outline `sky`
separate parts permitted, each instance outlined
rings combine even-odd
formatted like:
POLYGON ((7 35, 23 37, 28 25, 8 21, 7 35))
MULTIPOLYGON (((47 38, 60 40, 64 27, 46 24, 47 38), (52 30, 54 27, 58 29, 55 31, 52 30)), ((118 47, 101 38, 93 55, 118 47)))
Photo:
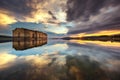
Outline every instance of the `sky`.
POLYGON ((104 32, 107 34, 111 33, 120 32, 120 0, 1 0, 0 3, 0 35, 12 35, 12 30, 14 30, 16 28, 25 28, 35 30, 42 31, 46 33, 50 36, 54 37, 54 36, 58 37, 62 36, 79 35, 77 36, 92 34, 100 34, 104 32))

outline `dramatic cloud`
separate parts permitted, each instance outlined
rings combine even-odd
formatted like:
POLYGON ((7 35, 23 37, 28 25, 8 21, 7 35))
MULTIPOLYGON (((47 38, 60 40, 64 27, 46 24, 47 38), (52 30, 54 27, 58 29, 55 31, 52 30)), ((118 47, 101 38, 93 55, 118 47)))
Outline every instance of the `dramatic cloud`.
POLYGON ((1 28, 5 28, 10 24, 17 22, 16 21, 15 17, 11 16, 9 12, 0 10, 0 19, 1 17, 0 22, 0 30, 1 28))
POLYGON ((74 21, 76 26, 75 27, 70 29, 69 34, 74 34, 79 33, 86 32, 88 33, 97 31, 101 30, 116 29, 120 29, 120 25, 118 24, 120 24, 119 19, 120 21, 120 5, 119 7, 120 1, 118 0, 77 0, 71 1, 73 0, 68 0, 67 5, 68 9, 67 14, 67 20, 70 21, 74 21))
POLYGON ((119 5, 120 1, 118 0, 68 0, 67 4, 68 8, 67 14, 69 14, 67 16, 68 20, 75 20, 79 19, 84 21, 88 21, 91 15, 97 15, 100 11, 100 9, 104 8, 102 7, 106 7, 106 8, 110 6, 115 6, 119 5))
MULTIPOLYGON (((66 33, 70 34, 85 33, 89 33, 96 32, 102 30, 120 29, 120 5, 119 7, 120 1, 118 0, 59 0, 61 1, 55 0, 1 0, 0 5, 0 19, 1 17, 0 24, 0 29, 6 28, 7 26, 7 29, 10 24, 14 24, 16 22, 22 22, 39 24, 43 23, 44 24, 43 26, 45 27, 44 30, 45 31, 51 32, 57 34, 66 34, 66 33)), ((36 27, 35 27, 35 29, 40 29, 36 27)), ((18 25, 21 26, 22 28, 22 25, 18 25)), ((18 26, 17 24, 16 26, 18 26)), ((0 32, 1 34, 1 30, 0 32)))
POLYGON ((0 60, 1 60, 0 64, 0 68, 2 68, 6 67, 10 65, 9 63, 15 60, 17 56, 15 55, 10 54, 6 53, 0 53, 0 60))
MULTIPOLYGON (((7 28, 11 29, 10 26, 11 25, 13 25, 20 22, 26 23, 25 22, 29 24, 33 23, 37 24, 35 23, 39 24, 43 23, 42 27, 47 26, 45 29, 44 27, 44 31, 52 32, 56 34, 56 33, 58 34, 62 34, 67 33, 68 29, 67 28, 60 25, 59 24, 59 23, 64 22, 66 22, 66 4, 67 0, 60 0, 62 1, 54 0, 49 0, 51 1, 47 0, 1 0, 0 5, 0 19, 1 17, 0 24, 0 29, 3 29, 0 32, 4 32, 3 28, 7 28), (50 28, 47 28, 49 27, 52 26, 51 30, 50 28), (53 31, 53 29, 55 26, 56 28, 53 31), (60 30, 59 31, 55 31, 58 29, 60 30), (49 24, 48 26, 45 24, 49 24), (57 27, 61 27, 59 28, 57 27), (60 29, 61 28, 61 31, 60 29)), ((26 25, 17 25, 15 27, 19 26, 21 27, 26 25)), ((40 26, 37 28, 38 27, 34 27, 34 29, 38 29, 40 27, 42 26, 40 26)), ((29 28, 28 26, 27 28, 29 28)), ((33 29, 32 27, 31 29, 33 29)))
POLYGON ((50 20, 53 20, 51 19, 56 17, 54 15, 60 14, 59 13, 61 9, 64 13, 65 11, 65 6, 66 0, 63 0, 59 2, 59 1, 54 0, 48 1, 50 0, 1 0, 0 7, 0 9, 3 9, 7 11, 12 12, 19 22, 20 21, 35 22, 46 22, 50 20), (51 15, 49 11, 53 12, 52 15, 51 15))

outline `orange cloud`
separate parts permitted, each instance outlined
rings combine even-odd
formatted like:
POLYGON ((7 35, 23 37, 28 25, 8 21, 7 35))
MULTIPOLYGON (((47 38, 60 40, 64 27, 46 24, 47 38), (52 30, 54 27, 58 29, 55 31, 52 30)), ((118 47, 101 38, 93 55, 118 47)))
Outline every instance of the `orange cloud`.
POLYGON ((72 37, 79 37, 92 36, 96 36, 109 35, 120 34, 120 30, 103 30, 105 31, 100 31, 93 33, 82 33, 75 35, 70 36, 72 37))
POLYGON ((48 13, 49 11, 53 12, 53 14, 57 19, 57 23, 58 22, 65 22, 66 20, 66 14, 65 9, 62 8, 65 7, 66 3, 67 0, 63 0, 60 2, 56 0, 50 0, 52 1, 47 0, 40 2, 37 0, 33 0, 33 2, 31 3, 27 3, 27 5, 33 8, 33 11, 29 14, 31 15, 25 16, 24 15, 25 20, 22 21, 29 22, 36 22, 37 23, 42 22, 46 23, 50 21, 54 21, 52 22, 56 21, 56 20, 54 20, 52 16, 48 13))
POLYGON ((7 67, 11 65, 10 63, 15 61, 15 60, 17 56, 10 54, 9 54, 5 52, 6 53, 0 53, 0 62, 1 60, 0 65, 0 69, 3 68, 7 67))
POLYGON ((6 11, 0 11, 0 26, 5 27, 7 27, 8 24, 11 24, 16 22, 16 21, 15 17, 9 15, 7 14, 11 14, 6 11))
POLYGON ((41 11, 32 12, 31 15, 32 16, 29 16, 25 17, 25 22, 37 22, 35 23, 43 22, 47 22, 47 19, 48 21, 51 17, 48 13, 43 10, 39 10, 41 11))
POLYGON ((101 31, 91 34, 87 34, 84 36, 96 36, 105 35, 109 35, 120 34, 120 30, 104 30, 106 31, 101 31))
POLYGON ((26 4, 22 6, 25 6, 26 9, 28 9, 28 13, 26 10, 22 10, 24 9, 23 7, 19 10, 18 10, 19 12, 17 12, 17 10, 9 11, 9 7, 8 9, 1 8, 0 13, 0 25, 3 26, 8 26, 6 25, 10 24, 14 23, 18 21, 23 22, 33 22, 37 23, 42 22, 47 23, 51 22, 49 21, 57 23, 61 22, 65 22, 66 20, 66 14, 65 10, 66 8, 66 4, 67 0, 63 0, 59 1, 55 0, 48 1, 50 0, 32 0, 24 3, 26 4), (49 15, 49 11, 51 11, 53 14, 53 16, 50 13, 49 15), (58 18, 56 20, 52 17, 54 16, 54 17, 58 18), (19 13, 20 11, 22 13, 19 13), (18 15, 20 16, 15 16, 18 15))

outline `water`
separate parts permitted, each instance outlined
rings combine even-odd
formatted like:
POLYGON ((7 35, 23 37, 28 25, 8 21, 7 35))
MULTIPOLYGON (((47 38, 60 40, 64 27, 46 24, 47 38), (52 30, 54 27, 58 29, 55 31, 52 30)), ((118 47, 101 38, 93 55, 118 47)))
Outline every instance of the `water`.
POLYGON ((111 42, 91 41, 71 40, 68 41, 66 40, 48 40, 48 42, 38 42, 36 45, 35 42, 29 42, 25 43, 25 42, 20 43, 14 42, 10 42, 0 43, 0 80, 120 80, 120 43, 118 42, 111 42))

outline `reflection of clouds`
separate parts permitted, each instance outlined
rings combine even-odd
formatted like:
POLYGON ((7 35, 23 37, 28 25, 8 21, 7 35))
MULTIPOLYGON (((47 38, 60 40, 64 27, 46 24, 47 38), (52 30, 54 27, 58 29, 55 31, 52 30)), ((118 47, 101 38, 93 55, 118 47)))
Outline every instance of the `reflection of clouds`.
POLYGON ((17 56, 10 54, 4 53, 0 53, 0 68, 6 67, 10 65, 10 63, 14 61, 15 60, 17 56))
POLYGON ((52 53, 45 53, 41 55, 36 55, 24 56, 20 58, 25 59, 25 61, 32 63, 34 66, 34 64, 39 65, 47 65, 52 62, 53 59, 56 58, 55 63, 55 64, 59 64, 60 65, 64 63, 65 65, 65 58, 64 60, 65 56, 63 55, 59 55, 59 52, 56 52, 52 53))
POLYGON ((89 56, 89 57, 91 61, 95 61, 101 64, 100 67, 101 65, 101 67, 106 69, 106 67, 113 71, 115 70, 119 70, 120 62, 118 58, 120 56, 117 52, 113 52, 113 51, 112 47, 111 49, 102 47, 89 44, 77 44, 71 43, 73 44, 69 44, 68 43, 69 47, 64 53, 66 53, 68 55, 76 55, 80 56, 84 55, 89 56), (117 62, 117 65, 113 63, 116 62, 117 62))
POLYGON ((45 53, 41 55, 36 55, 38 54, 34 55, 22 56, 18 57, 18 56, 6 53, 4 53, 0 54, 0 62, 1 60, 0 64, 0 68, 9 67, 13 65, 13 66, 19 64, 23 63, 22 64, 25 62, 29 63, 34 66, 35 65, 39 67, 43 67, 42 66, 50 64, 50 63, 53 64, 53 60, 55 57, 56 61, 55 59, 54 64, 61 65, 65 64, 65 56, 63 55, 59 55, 59 52, 56 52, 52 53, 45 53))
POLYGON ((65 78, 66 77, 65 74, 66 76, 64 69, 65 69, 64 66, 66 61, 65 60, 65 56, 63 55, 59 55, 59 52, 56 52, 52 53, 45 53, 41 55, 38 54, 38 55, 21 56, 17 57, 17 56, 11 54, 7 54, 6 52, 6 54, 2 56, 0 54, 0 60, 2 61, 4 60, 4 56, 6 56, 5 59, 8 58, 9 60, 10 61, 6 60, 6 61, 5 67, 6 65, 5 69, 2 63, 0 66, 0 79, 3 80, 20 80, 18 79, 23 80, 40 80, 38 79, 45 80, 52 80, 59 79, 61 77, 65 78))
POLYGON ((49 63, 50 63, 51 60, 46 57, 48 56, 44 56, 34 55, 29 55, 31 56, 29 56, 24 57, 23 55, 22 59, 25 59, 25 61, 29 62, 33 65, 45 65, 49 63))
POLYGON ((40 54, 49 53, 62 51, 66 50, 68 47, 68 45, 66 44, 53 44, 55 45, 51 44, 53 45, 45 45, 38 47, 37 47, 30 49, 22 51, 17 51, 12 49, 10 53, 13 54, 21 56, 33 55, 40 54))
POLYGON ((85 55, 80 56, 76 56, 72 55, 74 56, 67 56, 66 59, 67 59, 66 62, 67 65, 66 66, 68 67, 69 73, 68 73, 70 77, 70 80, 76 80, 74 79, 79 80, 90 80, 88 79, 93 80, 95 79, 96 80, 97 78, 101 80, 105 80, 103 79, 106 78, 106 80, 108 80, 107 77, 104 72, 100 67, 98 62, 94 61, 91 61, 89 57, 90 56, 83 56, 85 55))
POLYGON ((118 80, 120 80, 115 78, 118 78, 120 63, 119 58, 119 54, 115 53, 110 50, 109 51, 106 47, 105 49, 98 46, 93 45, 89 44, 73 44, 67 43, 69 44, 63 44, 59 43, 57 44, 51 44, 44 46, 38 47, 28 50, 22 51, 18 51, 22 55, 18 55, 17 51, 13 54, 12 55, 12 51, 10 55, 9 50, 7 50, 4 54, 3 51, 0 55, 0 80, 40 80, 38 79, 45 80, 86 80, 86 78, 88 78, 92 80, 99 80, 97 79, 103 80, 105 77, 106 79, 105 80, 111 80, 109 79, 118 80))
POLYGON ((60 57, 59 52, 62 51, 63 51, 67 49, 68 48, 67 44, 58 44, 50 45, 42 46, 38 47, 23 51, 17 51, 13 50, 10 46, 11 46, 11 43, 5 43, 0 45, 1 48, 0 48, 2 52, 1 51, 0 58, 0 62, 1 60, 0 64, 0 68, 9 67, 16 64, 16 63, 18 64, 26 62, 28 62, 34 65, 38 64, 41 65, 49 65, 47 64, 52 63, 52 59, 54 58, 58 58, 54 61, 54 64, 58 64, 60 65, 65 64, 65 61, 64 56, 61 55, 60 57))
POLYGON ((101 67, 105 70, 114 71, 119 71, 120 67, 120 60, 112 59, 108 59, 106 63, 103 63, 105 64, 101 67), (107 68, 106 69, 106 67, 107 67, 107 68))
MULTIPOLYGON (((45 80, 62 80, 60 79, 67 80, 86 80, 86 78, 90 78, 92 80, 97 80, 99 78, 100 80, 107 79, 105 80, 110 80, 109 77, 110 75, 115 74, 111 72, 111 73, 108 77, 105 71, 103 70, 102 69, 100 65, 101 65, 100 63, 94 60, 91 60, 89 56, 79 55, 68 55, 70 56, 64 55, 60 55, 60 52, 54 52, 52 53, 45 53, 41 55, 36 55, 22 56, 18 57, 14 55, 9 54, 5 53, 7 54, 4 56, 8 56, 8 58, 12 56, 13 56, 13 60, 11 57, 11 60, 9 58, 10 62, 12 60, 12 64, 5 69, 0 69, 0 79, 3 80, 22 80, 40 80, 38 79, 45 80)), ((116 76, 112 78, 116 80, 118 79, 115 79, 119 76, 114 75, 116 76)), ((1 58, 1 62, 2 60, 4 58, 1 58)), ((0 66, 1 68, 2 66, 2 65, 0 66)), ((107 71, 109 72, 108 69, 107 71)), ((2 57, 1 55, 0 57, 2 57)))

